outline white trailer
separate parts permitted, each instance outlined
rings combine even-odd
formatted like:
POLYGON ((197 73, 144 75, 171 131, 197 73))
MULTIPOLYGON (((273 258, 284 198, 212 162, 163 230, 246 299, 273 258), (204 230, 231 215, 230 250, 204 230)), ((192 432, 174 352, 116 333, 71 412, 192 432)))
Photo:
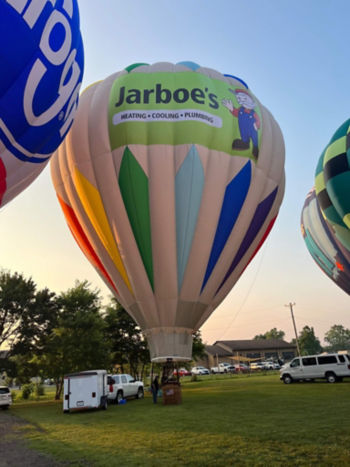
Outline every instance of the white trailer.
POLYGON ((92 370, 64 375, 64 387, 63 408, 64 414, 73 411, 84 410, 96 408, 107 409, 107 396, 108 392, 107 379, 107 370, 92 370))

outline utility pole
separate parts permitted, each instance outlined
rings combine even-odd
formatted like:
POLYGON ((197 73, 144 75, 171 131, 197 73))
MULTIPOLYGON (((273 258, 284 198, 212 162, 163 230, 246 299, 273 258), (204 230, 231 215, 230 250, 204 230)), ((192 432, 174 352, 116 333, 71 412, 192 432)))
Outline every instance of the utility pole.
POLYGON ((299 344, 297 332, 294 316, 293 311, 293 306, 297 305, 296 304, 291 302, 287 305, 285 305, 285 306, 290 308, 293 325, 295 333, 298 356, 300 357, 301 356, 299 344))

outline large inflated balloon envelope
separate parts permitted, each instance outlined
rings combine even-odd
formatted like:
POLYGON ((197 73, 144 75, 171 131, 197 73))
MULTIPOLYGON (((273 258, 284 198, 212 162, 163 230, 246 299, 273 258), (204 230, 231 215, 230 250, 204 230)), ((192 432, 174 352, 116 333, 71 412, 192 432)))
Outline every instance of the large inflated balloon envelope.
POLYGON ((315 175, 315 185, 316 193, 319 205, 324 216, 333 227, 336 236, 346 249, 350 251, 350 146, 350 135, 349 131, 350 120, 346 120, 337 130, 321 155, 318 162, 315 175))
POLYGON ((66 139, 52 160, 51 169, 54 185, 67 222, 80 247, 117 298, 143 330, 148 339, 152 361, 191 360, 192 332, 198 329, 229 292, 266 238, 276 218, 284 190, 284 145, 280 129, 271 115, 241 81, 189 62, 178 64, 163 63, 133 65, 88 88, 81 96, 76 119, 66 139))
POLYGON ((319 206, 315 188, 308 193, 302 210, 301 223, 302 233, 307 247, 314 260, 324 273, 349 295, 350 293, 350 253, 338 239, 335 231, 332 225, 324 217, 319 206))
POLYGON ((0 207, 5 205, 22 191, 39 175, 46 165, 51 155, 57 148, 71 127, 77 106, 80 87, 83 75, 84 57, 82 39, 80 31, 77 0, 60 0, 55 2, 0 0, 0 28, 1 32, 0 51, 0 68, 2 72, 0 78, 0 207))

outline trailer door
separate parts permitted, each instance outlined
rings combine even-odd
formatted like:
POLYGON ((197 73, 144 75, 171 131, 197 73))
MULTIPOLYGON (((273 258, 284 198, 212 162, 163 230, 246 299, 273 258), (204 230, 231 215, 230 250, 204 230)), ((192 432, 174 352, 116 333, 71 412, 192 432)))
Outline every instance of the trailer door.
POLYGON ((98 399, 97 376, 95 375, 80 375, 78 376, 74 376, 69 378, 69 409, 89 408, 93 408, 98 407, 99 403, 98 399))

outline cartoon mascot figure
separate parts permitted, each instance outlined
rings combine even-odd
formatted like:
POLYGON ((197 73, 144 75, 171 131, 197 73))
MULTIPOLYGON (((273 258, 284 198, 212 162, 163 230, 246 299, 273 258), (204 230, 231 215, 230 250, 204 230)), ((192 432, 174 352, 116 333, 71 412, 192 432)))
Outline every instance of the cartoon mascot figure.
POLYGON ((258 131, 260 127, 260 120, 258 115, 255 111, 256 103, 247 90, 243 89, 238 89, 234 90, 230 89, 228 90, 234 93, 240 106, 239 108, 235 108, 233 102, 229 99, 223 99, 222 103, 230 112, 234 116, 238 118, 238 122, 241 138, 242 139, 235 139, 232 144, 232 149, 237 150, 246 150, 250 148, 250 140, 252 140, 253 145, 252 154, 257 160, 259 151, 258 144, 258 131))

